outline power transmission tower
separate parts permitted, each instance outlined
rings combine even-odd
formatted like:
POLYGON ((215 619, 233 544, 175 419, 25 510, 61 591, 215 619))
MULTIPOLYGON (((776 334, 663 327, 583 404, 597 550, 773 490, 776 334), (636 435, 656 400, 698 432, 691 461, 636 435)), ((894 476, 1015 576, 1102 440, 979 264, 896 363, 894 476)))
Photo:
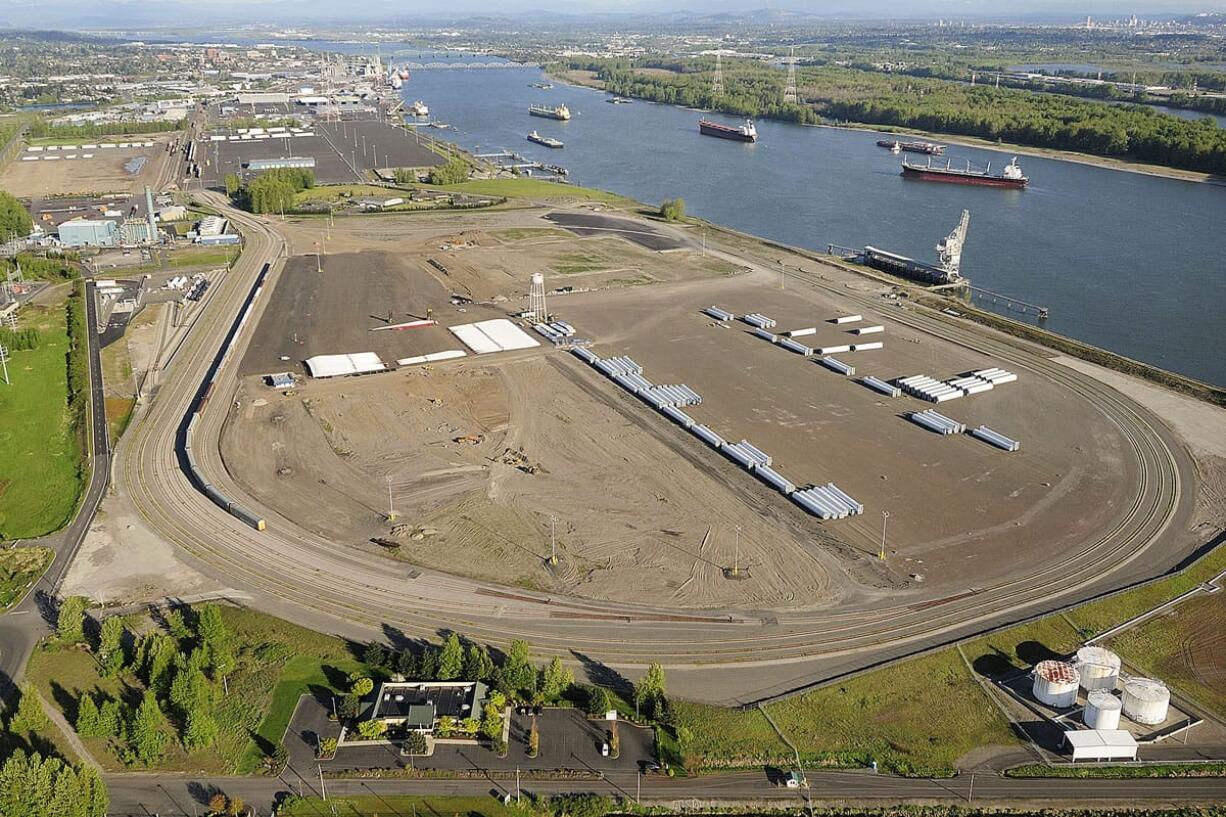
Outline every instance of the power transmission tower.
POLYGON ((712 94, 715 96, 720 96, 724 94, 724 88, 721 55, 717 51, 716 58, 716 65, 712 83, 712 94))
POLYGON ((795 46, 790 46, 791 52, 788 58, 787 79, 783 100, 785 104, 796 104, 798 101, 798 97, 796 85, 796 69, 795 46))
POLYGON ((545 295, 545 288, 544 277, 542 273, 533 273, 531 277, 531 283, 529 297, 529 311, 534 321, 546 321, 548 317, 545 295))

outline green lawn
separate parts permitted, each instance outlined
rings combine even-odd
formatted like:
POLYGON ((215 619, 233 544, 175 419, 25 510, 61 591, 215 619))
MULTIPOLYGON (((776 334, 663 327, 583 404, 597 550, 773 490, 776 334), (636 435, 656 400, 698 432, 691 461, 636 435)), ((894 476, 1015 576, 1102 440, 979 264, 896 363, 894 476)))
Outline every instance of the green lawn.
POLYGON ((1199 763, 1141 766, 1077 766, 1067 765, 1051 766, 1040 764, 1031 764, 1007 770, 1006 776, 1020 778, 1075 778, 1082 779, 1171 778, 1226 777, 1226 763, 1216 762, 1199 763))
POLYGON ((232 245, 220 247, 204 247, 179 249, 169 254, 167 266, 171 268, 194 266, 228 266, 241 252, 241 247, 232 245))
POLYGON ((42 341, 37 349, 11 352, 8 368, 11 386, 0 381, 0 540, 36 537, 56 530, 72 519, 83 482, 82 455, 67 403, 68 390, 66 357, 69 347, 63 304, 53 307, 27 307, 20 312, 19 327, 38 327, 42 341))
MULTIPOLYGON (((208 774, 250 774, 259 770, 264 758, 281 742, 299 695, 314 688, 339 691, 334 685, 345 684, 349 672, 366 668, 351 655, 347 643, 250 610, 221 607, 222 617, 237 646, 237 668, 227 677, 228 693, 220 696, 215 711, 221 734, 212 746, 188 753, 172 735, 156 770, 208 774)), ((78 697, 84 692, 122 700, 138 700, 144 686, 131 672, 110 678, 102 676, 91 652, 51 642, 32 657, 27 675, 43 694, 74 723, 78 697)), ((121 745, 112 739, 84 738, 86 744, 107 769, 124 770, 120 757, 121 745)), ((141 616, 129 621, 130 628, 142 631, 150 626, 148 617, 141 616)))
POLYGON ((318 798, 306 798, 290 797, 278 810, 279 817, 373 817, 380 815, 410 815, 415 813, 423 817, 512 817, 521 813, 504 806, 491 796, 469 796, 364 795, 355 797, 330 796, 326 804, 318 798))
POLYGON ((510 198, 530 198, 563 199, 612 202, 623 202, 627 200, 616 194, 600 190, 527 178, 474 180, 451 185, 441 186, 421 185, 428 188, 456 192, 510 198))
POLYGON ((0 612, 3 612, 24 595, 29 588, 45 571, 50 564, 52 553, 51 549, 40 547, 17 547, 0 550, 0 612))

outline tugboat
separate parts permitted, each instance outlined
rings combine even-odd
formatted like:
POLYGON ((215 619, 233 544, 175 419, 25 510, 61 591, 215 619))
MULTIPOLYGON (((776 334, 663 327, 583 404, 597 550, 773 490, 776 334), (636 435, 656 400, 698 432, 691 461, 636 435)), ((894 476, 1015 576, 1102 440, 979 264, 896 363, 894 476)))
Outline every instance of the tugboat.
POLYGON ((550 148, 559 149, 564 147, 564 143, 557 139, 541 135, 535 130, 534 130, 527 135, 527 140, 550 148))
POLYGON ((755 142, 757 138, 757 132, 752 120, 746 120, 745 126, 733 127, 703 119, 698 123, 701 134, 730 140, 746 142, 755 142))
POLYGON ((1000 174, 992 174, 990 162, 985 170, 972 170, 968 159, 965 169, 955 169, 948 164, 944 167, 933 167, 930 158, 926 165, 914 165, 904 159, 902 166, 903 177, 931 181, 1020 189, 1027 187, 1028 181, 1014 157, 1000 174))
POLYGON ((531 105, 529 108, 529 115, 564 121, 571 119, 571 113, 565 104, 554 107, 550 107, 542 105, 531 105))

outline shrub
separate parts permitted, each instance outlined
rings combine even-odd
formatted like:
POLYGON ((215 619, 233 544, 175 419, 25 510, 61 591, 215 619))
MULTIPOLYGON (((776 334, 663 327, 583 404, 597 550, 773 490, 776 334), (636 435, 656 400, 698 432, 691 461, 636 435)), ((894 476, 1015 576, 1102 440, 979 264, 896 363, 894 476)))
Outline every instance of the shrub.
POLYGON ((682 198, 666 199, 660 206, 660 216, 667 221, 674 222, 684 220, 686 209, 684 200, 682 198))

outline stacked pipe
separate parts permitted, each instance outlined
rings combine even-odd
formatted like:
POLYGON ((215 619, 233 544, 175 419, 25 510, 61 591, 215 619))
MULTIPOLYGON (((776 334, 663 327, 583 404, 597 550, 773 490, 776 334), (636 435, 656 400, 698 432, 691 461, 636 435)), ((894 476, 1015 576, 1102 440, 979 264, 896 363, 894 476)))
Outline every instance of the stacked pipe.
POLYGON ((845 345, 839 345, 817 348, 816 352, 821 355, 826 355, 850 352, 852 347, 849 345, 843 344, 845 345))
POLYGON ((619 357, 606 358, 595 364, 597 368, 609 375, 630 373, 637 374, 642 374, 643 368, 628 356, 623 356, 619 357))
POLYGON ((884 346, 883 342, 870 342, 866 343, 852 344, 849 351, 857 352, 882 349, 884 346))
POLYGON ((981 425, 970 432, 972 436, 985 441, 1008 452, 1016 452, 1020 447, 1020 443, 1002 435, 987 427, 981 425))
POLYGON ((776 326, 776 321, 765 316, 759 313, 751 313, 740 318, 745 322, 760 329, 769 329, 776 326))
POLYGON ((836 372, 845 376, 851 376, 855 374, 855 367, 845 363, 833 357, 827 356, 819 359, 819 363, 836 372))
POLYGON ((778 337, 773 333, 764 328, 754 328, 753 334, 773 344, 778 341, 778 337))
POLYGON ((685 384, 677 385, 662 385, 654 386, 651 391, 652 396, 660 401, 662 405, 677 407, 682 406, 700 405, 702 401, 701 396, 685 384))
POLYGON ((831 320, 837 325, 840 325, 858 322, 864 319, 862 316, 857 314, 847 315, 837 317, 831 320))
POLYGON ((832 483, 828 483, 824 486, 816 486, 791 494, 791 498, 801 507, 822 519, 841 519, 851 515, 863 514, 864 506, 832 483))
POLYGON ((809 327, 807 328, 803 328, 791 330, 785 333, 788 337, 793 338, 805 336, 816 335, 816 327, 809 327))
POLYGON ((971 375, 985 381, 992 383, 994 386, 1016 381, 1018 378, 1016 374, 999 368, 990 368, 971 372, 971 375))
POLYGON ((962 434, 967 430, 965 425, 936 412, 935 410, 931 409, 919 412, 912 412, 908 417, 914 422, 942 435, 962 434))
POLYGON ((991 390, 994 387, 992 382, 973 376, 965 376, 944 381, 947 385, 960 390, 967 396, 991 390))
POLYGON ((861 381, 864 385, 889 397, 897 397, 902 393, 900 388, 872 376, 866 376, 861 381))
POLYGON ((778 345, 782 347, 805 357, 809 357, 813 354, 813 350, 807 346, 789 338, 777 338, 778 345))
POLYGON ((873 326, 870 326, 855 328, 849 331, 857 335, 863 335, 880 333, 884 332, 884 326, 880 325, 873 326))
POLYGON ((962 391, 926 375, 917 375, 897 380, 896 383, 904 392, 928 401, 938 403, 964 396, 962 391))
POLYGON ((704 309, 703 312, 710 317, 720 321, 730 321, 734 319, 735 315, 728 311, 713 305, 704 309))

